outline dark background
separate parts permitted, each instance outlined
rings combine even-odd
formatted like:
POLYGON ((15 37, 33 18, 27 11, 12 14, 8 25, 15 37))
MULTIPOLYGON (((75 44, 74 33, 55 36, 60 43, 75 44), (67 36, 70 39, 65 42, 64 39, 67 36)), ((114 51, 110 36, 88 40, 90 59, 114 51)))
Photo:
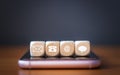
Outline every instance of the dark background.
POLYGON ((0 25, 0 44, 28 44, 32 40, 90 40, 92 44, 99 44, 116 45, 120 44, 120 1, 118 0, 0 0, 0 20, 1 18, 0 25))

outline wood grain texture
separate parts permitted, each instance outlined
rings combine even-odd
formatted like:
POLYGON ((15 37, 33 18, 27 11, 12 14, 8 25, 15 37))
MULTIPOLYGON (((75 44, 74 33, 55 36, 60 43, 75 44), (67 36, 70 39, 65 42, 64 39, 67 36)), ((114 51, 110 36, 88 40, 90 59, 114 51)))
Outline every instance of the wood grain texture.
POLYGON ((120 46, 92 46, 92 50, 95 54, 99 56, 102 61, 102 64, 100 68, 98 69, 48 69, 26 70, 20 69, 18 65, 18 61, 21 56, 26 52, 29 47, 30 46, 0 46, 0 75, 59 75, 57 74, 62 75, 120 75, 120 58, 119 60, 120 56, 120 46))

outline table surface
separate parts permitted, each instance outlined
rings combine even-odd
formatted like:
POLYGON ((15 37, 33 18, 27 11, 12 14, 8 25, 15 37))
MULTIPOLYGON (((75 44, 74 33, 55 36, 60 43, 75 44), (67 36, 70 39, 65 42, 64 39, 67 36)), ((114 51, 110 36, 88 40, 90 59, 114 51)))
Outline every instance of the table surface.
POLYGON ((0 75, 59 75, 57 74, 62 75, 120 75, 120 58, 119 60, 120 56, 120 46, 107 46, 103 45, 105 46, 92 46, 92 50, 95 54, 99 56, 102 62, 102 64, 100 68, 98 69, 47 69, 31 70, 24 70, 20 68, 19 69, 18 62, 19 58, 26 52, 29 47, 30 46, 0 46, 0 75))

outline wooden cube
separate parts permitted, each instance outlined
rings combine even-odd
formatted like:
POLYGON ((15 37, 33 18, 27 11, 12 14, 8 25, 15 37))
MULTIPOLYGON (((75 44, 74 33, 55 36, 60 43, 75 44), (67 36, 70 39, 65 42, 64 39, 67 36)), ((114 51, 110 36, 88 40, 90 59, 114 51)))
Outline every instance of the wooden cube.
POLYGON ((43 56, 45 52, 45 42, 43 41, 31 41, 30 44, 30 55, 33 56, 43 56))
POLYGON ((58 56, 59 54, 59 41, 46 41, 46 55, 49 56, 58 56))
POLYGON ((60 52, 61 56, 72 56, 74 53, 74 41, 61 41, 60 44, 60 52))
POLYGON ((88 41, 75 41, 75 54, 78 56, 86 56, 90 54, 90 42, 88 41))

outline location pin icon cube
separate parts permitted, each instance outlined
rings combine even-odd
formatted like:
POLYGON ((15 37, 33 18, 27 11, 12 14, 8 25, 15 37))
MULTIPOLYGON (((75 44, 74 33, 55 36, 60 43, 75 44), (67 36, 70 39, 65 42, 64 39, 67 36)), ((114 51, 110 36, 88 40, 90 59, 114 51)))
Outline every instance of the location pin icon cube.
POLYGON ((88 41, 75 41, 75 54, 78 56, 86 56, 90 54, 90 42, 88 41))
POLYGON ((61 41, 60 44, 60 52, 61 56, 72 56, 74 53, 74 41, 61 41))
POLYGON ((59 41, 46 41, 46 55, 49 56, 58 56, 59 54, 59 41))
POLYGON ((30 44, 30 55, 33 56, 43 56, 45 52, 45 42, 43 41, 31 41, 30 44))

